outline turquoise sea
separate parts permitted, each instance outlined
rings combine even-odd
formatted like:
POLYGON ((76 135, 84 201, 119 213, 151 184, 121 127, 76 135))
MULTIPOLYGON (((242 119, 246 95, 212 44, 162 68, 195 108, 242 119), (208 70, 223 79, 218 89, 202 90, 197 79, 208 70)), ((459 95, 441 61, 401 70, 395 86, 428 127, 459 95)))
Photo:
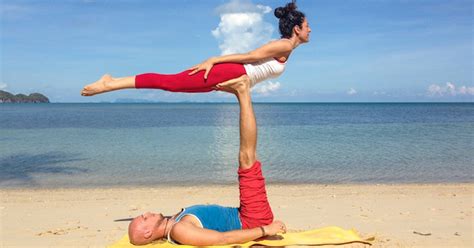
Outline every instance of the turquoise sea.
MULTIPOLYGON (((0 188, 25 187, 30 188, 83 187, 153 185, 158 186, 166 184, 178 185, 229 184, 236 182, 237 158, 239 139, 238 119, 239 109, 237 104, 225 103, 199 103, 113 104, 0 104, 0 188)), ((357 183, 369 184, 382 183, 432 183, 473 182, 474 146, 474 103, 256 103, 254 107, 258 125, 258 153, 268 183, 303 183, 335 184, 357 183)))

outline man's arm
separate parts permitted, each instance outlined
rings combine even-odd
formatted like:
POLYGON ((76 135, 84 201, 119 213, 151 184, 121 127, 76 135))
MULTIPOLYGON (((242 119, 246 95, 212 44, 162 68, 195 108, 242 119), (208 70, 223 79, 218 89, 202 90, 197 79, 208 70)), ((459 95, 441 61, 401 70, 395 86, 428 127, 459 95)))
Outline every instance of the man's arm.
POLYGON ((188 221, 180 221, 174 225, 171 231, 171 237, 175 240, 182 244, 198 246, 220 245, 239 244, 254 240, 267 235, 274 235, 278 232, 282 232, 286 231, 286 228, 282 222, 276 221, 268 225, 262 227, 264 231, 259 227, 250 229, 236 230, 225 232, 219 232, 212 230, 199 227, 188 221))
POLYGON ((172 238, 182 244, 198 246, 219 245, 233 244, 244 243, 248 241, 254 240, 263 236, 263 231, 259 228, 248 229, 242 230, 237 230, 225 232, 220 232, 208 229, 204 229, 193 224, 185 221, 180 222, 176 223, 171 232, 172 238))

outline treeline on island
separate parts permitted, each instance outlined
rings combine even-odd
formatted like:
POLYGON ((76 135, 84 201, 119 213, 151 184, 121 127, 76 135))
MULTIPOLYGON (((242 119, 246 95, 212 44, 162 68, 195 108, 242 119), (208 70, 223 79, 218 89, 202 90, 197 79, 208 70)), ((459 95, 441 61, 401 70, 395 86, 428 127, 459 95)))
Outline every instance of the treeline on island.
POLYGON ((8 92, 1 90, 0 91, 0 103, 49 103, 49 99, 45 96, 39 93, 33 93, 27 96, 28 95, 22 94, 18 94, 14 95, 8 92))

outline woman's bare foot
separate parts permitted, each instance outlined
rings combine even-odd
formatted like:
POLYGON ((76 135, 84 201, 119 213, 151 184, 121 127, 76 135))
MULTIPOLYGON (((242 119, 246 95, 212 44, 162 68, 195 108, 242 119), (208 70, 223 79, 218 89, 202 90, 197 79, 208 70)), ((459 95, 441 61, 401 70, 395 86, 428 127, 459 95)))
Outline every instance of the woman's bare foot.
POLYGON ((109 81, 110 82, 114 80, 113 79, 111 75, 107 74, 105 74, 97 81, 84 87, 80 94, 83 96, 91 96, 109 91, 112 89, 108 86, 109 81))

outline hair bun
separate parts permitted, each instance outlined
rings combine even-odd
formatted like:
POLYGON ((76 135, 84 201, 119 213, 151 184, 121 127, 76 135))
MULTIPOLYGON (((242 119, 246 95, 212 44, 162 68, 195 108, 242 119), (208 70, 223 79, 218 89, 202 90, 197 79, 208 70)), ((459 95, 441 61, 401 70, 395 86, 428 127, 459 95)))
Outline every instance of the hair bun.
POLYGON ((296 2, 295 0, 293 0, 293 1, 287 4, 285 8, 286 8, 288 12, 289 12, 293 11, 297 9, 296 2))
POLYGON ((293 1, 289 3, 284 7, 279 7, 275 9, 274 13, 277 18, 281 18, 285 17, 291 12, 297 9, 296 2, 295 0, 293 0, 293 1))
POLYGON ((275 9, 274 13, 277 18, 281 18, 284 17, 288 15, 288 11, 286 7, 279 7, 275 9))

